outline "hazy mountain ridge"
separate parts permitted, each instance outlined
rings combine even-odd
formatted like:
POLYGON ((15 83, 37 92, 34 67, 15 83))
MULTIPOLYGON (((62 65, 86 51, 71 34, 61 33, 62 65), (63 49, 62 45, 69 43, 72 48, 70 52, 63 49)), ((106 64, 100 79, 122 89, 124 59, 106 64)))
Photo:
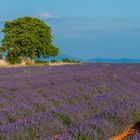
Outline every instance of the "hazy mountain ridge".
POLYGON ((88 59, 87 62, 92 63, 102 62, 103 63, 140 63, 140 59, 126 58, 115 58, 117 59, 113 58, 91 58, 93 59, 88 59))

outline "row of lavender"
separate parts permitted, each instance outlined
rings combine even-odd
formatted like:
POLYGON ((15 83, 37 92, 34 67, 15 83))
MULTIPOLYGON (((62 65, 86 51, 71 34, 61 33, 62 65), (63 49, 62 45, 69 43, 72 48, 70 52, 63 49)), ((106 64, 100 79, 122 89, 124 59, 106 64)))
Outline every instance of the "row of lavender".
MULTIPOLYGON (((3 140, 65 140, 108 140, 108 138, 117 134, 128 126, 140 120, 140 64, 83 64, 77 65, 53 67, 44 66, 44 67, 7 68, 1 68, 0 71, 0 139, 3 140)), ((129 139, 133 139, 140 137, 139 131, 137 134, 129 139)))

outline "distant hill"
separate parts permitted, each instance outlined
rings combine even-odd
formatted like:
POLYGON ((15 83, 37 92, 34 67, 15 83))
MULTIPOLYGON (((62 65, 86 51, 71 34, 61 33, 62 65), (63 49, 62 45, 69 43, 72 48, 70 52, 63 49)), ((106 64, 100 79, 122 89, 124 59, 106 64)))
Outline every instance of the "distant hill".
POLYGON ((87 62, 92 63, 102 62, 103 63, 140 63, 140 59, 136 59, 126 58, 115 59, 109 58, 95 58, 91 59, 88 59, 87 62))

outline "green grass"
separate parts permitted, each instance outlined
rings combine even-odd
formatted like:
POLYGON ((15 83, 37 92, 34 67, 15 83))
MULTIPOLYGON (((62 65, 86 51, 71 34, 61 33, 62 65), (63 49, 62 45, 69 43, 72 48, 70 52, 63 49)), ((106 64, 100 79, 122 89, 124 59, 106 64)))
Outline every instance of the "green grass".
POLYGON ((7 118, 10 123, 13 122, 17 121, 16 120, 16 118, 8 113, 6 112, 5 114, 7 118))
POLYGON ((44 105, 36 103, 34 103, 34 109, 38 112, 45 112, 46 111, 46 107, 44 105))
POLYGON ((76 138, 76 140, 91 140, 89 137, 85 135, 81 135, 79 134, 76 138))
POLYGON ((70 127, 72 123, 72 120, 65 114, 63 114, 59 112, 54 112, 54 116, 56 117, 63 122, 63 123, 66 127, 70 127))
POLYGON ((26 130, 25 130, 29 140, 36 140, 36 135, 35 131, 31 128, 26 128, 26 130))

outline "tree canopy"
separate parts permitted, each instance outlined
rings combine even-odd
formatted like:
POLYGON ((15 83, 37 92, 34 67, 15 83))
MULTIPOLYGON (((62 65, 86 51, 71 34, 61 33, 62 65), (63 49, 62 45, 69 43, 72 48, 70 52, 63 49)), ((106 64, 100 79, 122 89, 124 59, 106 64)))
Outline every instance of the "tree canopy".
POLYGON ((10 21, 6 22, 5 23, 4 27, 2 31, 4 33, 4 37, 2 41, 2 45, 0 48, 0 52, 6 52, 6 57, 9 62, 14 64, 15 63, 19 63, 23 60, 20 58, 27 58, 34 59, 37 57, 46 57, 55 56, 58 54, 59 50, 59 49, 54 46, 52 42, 51 28, 45 23, 39 19, 31 17, 22 17, 24 18, 19 18, 9 22, 10 21))

